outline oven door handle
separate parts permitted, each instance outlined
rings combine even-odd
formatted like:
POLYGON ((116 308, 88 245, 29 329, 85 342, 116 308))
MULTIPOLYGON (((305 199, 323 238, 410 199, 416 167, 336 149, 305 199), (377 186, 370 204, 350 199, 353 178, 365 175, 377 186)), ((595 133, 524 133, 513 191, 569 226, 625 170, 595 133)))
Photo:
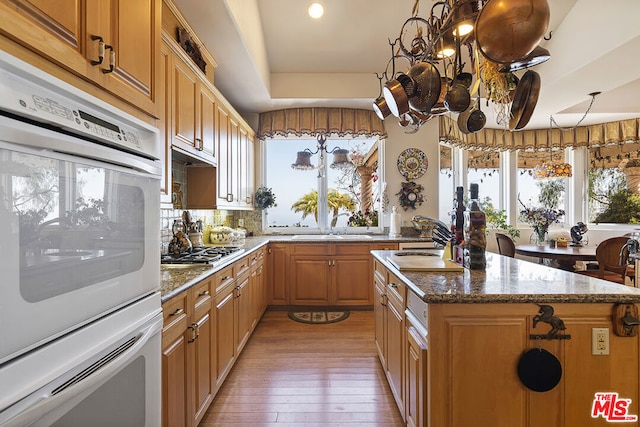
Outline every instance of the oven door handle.
POLYGON ((135 358, 138 353, 162 328, 162 317, 158 314, 153 322, 146 325, 124 342, 119 341, 120 345, 113 347, 86 361, 80 366, 69 371, 38 390, 9 407, 4 411, 0 412, 0 427, 17 427, 26 425, 41 426, 48 426, 62 416, 73 406, 67 407, 66 403, 76 404, 104 384, 135 358))

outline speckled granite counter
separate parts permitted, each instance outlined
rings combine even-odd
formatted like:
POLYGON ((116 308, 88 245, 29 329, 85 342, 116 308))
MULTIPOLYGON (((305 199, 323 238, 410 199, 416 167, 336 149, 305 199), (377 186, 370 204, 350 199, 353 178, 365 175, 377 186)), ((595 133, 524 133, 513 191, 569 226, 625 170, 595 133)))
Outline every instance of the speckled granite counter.
POLYGON ((570 303, 640 303, 640 289, 592 278, 530 262, 502 256, 487 252, 487 271, 466 270, 462 272, 433 272, 399 271, 386 259, 395 251, 372 251, 373 256, 404 281, 409 288, 425 301, 429 303, 525 303, 530 302, 549 303, 553 302, 570 303))
POLYGON ((337 243, 379 243, 390 242, 394 243, 409 242, 423 242, 428 245, 432 243, 415 238, 405 237, 392 238, 386 235, 363 235, 362 239, 354 238, 344 239, 328 238, 324 235, 307 236, 303 239, 295 239, 293 235, 270 235, 266 236, 247 237, 242 247, 244 251, 224 258, 222 262, 214 263, 213 265, 181 267, 177 266, 161 266, 161 289, 162 301, 164 302, 225 267, 270 242, 294 243, 298 244, 337 243))

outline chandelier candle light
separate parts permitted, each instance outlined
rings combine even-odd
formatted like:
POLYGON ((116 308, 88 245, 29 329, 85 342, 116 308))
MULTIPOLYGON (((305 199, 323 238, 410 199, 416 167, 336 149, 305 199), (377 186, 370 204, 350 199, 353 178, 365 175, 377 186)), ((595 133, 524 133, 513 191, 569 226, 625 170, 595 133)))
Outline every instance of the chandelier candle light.
POLYGON ((578 127, 586 117, 593 105, 596 96, 602 92, 593 92, 588 95, 591 96, 591 102, 583 116, 573 127, 565 128, 558 126, 552 115, 550 117, 550 122, 548 140, 548 145, 551 158, 549 162, 544 162, 540 165, 535 165, 533 172, 534 179, 539 180, 561 178, 568 178, 572 177, 572 168, 571 164, 564 162, 554 162, 551 147, 551 131, 554 125, 562 131, 572 130, 578 127))

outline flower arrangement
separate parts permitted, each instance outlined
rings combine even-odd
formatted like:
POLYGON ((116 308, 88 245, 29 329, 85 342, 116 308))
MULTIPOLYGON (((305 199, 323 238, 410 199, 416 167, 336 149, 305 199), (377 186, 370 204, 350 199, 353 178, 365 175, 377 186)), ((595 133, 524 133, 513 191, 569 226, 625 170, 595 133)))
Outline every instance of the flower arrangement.
POLYGON ((537 238, 539 243, 544 242, 550 225, 554 223, 559 223, 561 217, 565 215, 565 210, 546 208, 529 208, 520 202, 524 208, 520 213, 521 220, 531 225, 537 238))
POLYGON ((354 212, 348 219, 348 226, 353 227, 357 227, 364 226, 368 227, 373 226, 378 226, 378 212, 366 210, 363 214, 361 211, 354 212))
POLYGON ((254 204, 256 208, 261 209, 266 209, 272 207, 277 206, 276 202, 276 197, 274 194, 272 189, 264 186, 260 186, 256 191, 254 200, 254 204))

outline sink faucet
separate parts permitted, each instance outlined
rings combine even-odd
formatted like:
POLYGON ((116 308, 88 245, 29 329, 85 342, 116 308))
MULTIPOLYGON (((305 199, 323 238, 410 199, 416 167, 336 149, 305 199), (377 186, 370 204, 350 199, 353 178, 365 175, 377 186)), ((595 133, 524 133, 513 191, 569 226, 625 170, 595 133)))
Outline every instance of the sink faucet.
POLYGON ((333 235, 333 229, 334 225, 337 220, 338 217, 343 216, 350 216, 350 213, 346 212, 342 212, 344 213, 337 214, 331 218, 329 235, 333 235))

